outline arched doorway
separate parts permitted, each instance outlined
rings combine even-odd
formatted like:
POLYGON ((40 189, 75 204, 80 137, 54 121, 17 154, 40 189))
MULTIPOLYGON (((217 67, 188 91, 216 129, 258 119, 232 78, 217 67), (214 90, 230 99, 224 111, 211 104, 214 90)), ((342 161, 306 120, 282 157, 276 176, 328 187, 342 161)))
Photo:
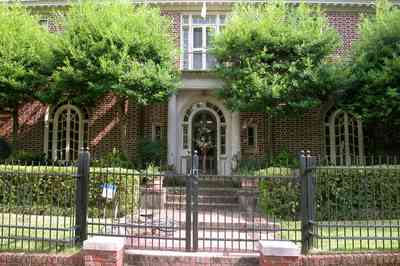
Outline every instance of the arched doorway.
POLYGON ((195 114, 192 120, 192 150, 198 152, 199 156, 199 167, 201 172, 205 174, 217 174, 217 158, 218 154, 217 150, 218 140, 217 142, 218 134, 218 124, 216 118, 213 113, 207 110, 201 110, 195 114))
POLYGON ((199 167, 202 172, 209 174, 214 174, 219 173, 226 164, 222 165, 227 155, 227 125, 225 116, 223 112, 216 104, 207 101, 203 102, 198 102, 185 109, 181 121, 181 150, 182 154, 181 169, 186 172, 190 171, 190 159, 196 149, 200 156, 200 163, 199 167))

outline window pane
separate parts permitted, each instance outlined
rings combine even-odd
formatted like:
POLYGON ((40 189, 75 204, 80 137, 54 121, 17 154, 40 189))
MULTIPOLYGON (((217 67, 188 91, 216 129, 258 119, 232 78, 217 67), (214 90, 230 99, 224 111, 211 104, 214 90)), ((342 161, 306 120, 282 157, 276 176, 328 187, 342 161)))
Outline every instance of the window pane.
POLYGON ((224 24, 225 22, 226 16, 225 15, 221 15, 220 18, 220 24, 224 24))
POLYGON ((188 63, 189 57, 188 51, 189 47, 189 29, 188 27, 184 27, 183 30, 183 65, 183 69, 188 69, 189 65, 189 61, 188 63))
POLYGON ((206 32, 206 38, 207 38, 206 40, 207 48, 212 47, 212 41, 215 31, 215 29, 210 27, 207 27, 206 32))
POLYGON ((193 48, 201 48, 202 46, 202 28, 194 28, 193 31, 193 48))
POLYGON ((255 144, 255 128, 253 127, 248 127, 247 134, 248 132, 248 145, 250 146, 254 146, 255 144))
POLYGON ((205 23, 205 20, 200 16, 192 16, 192 24, 197 25, 201 25, 205 23))
POLYGON ((193 69, 202 69, 202 52, 194 52, 193 57, 193 69))
POLYGON ((188 15, 184 15, 183 18, 183 24, 185 25, 189 24, 189 16, 188 15))
POLYGON ((206 16, 206 23, 209 24, 216 24, 216 16, 214 15, 209 15, 211 16, 206 16))
POLYGON ((206 57, 207 63, 206 61, 207 65, 207 69, 209 69, 214 68, 216 64, 216 60, 214 56, 213 56, 207 52, 206 57))

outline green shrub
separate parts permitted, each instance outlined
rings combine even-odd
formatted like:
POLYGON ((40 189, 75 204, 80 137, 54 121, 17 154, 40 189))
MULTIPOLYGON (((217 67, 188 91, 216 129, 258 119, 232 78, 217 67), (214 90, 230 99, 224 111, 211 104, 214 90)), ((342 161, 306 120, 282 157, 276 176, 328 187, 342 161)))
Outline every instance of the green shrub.
MULTIPOLYGON (((77 171, 76 167, 40 166, 0 165, 0 191, 5 191, 5 193, 0 193, 0 205, 9 207, 9 211, 18 211, 21 206, 25 206, 24 213, 55 215, 73 215, 75 204, 76 179, 74 176, 77 171)), ((137 210, 139 198, 139 175, 134 170, 119 168, 93 168, 91 170, 89 182, 89 199, 88 204, 90 217, 102 217, 106 201, 101 197, 103 184, 110 183, 117 185, 117 192, 120 208, 119 215, 131 214, 137 210)))
POLYGON ((15 161, 21 163, 25 163, 31 165, 45 164, 47 160, 46 159, 46 154, 44 153, 35 152, 23 150, 18 150, 14 152, 13 152, 9 158, 9 160, 15 161))
POLYGON ((400 216, 400 203, 399 199, 400 189, 400 167, 392 167, 373 166, 364 168, 352 167, 345 168, 339 167, 327 167, 317 169, 316 202, 317 218, 321 220, 330 220, 334 219, 345 220, 361 220, 373 218, 386 219, 398 219, 400 216))
POLYGON ((10 155, 12 150, 11 149, 11 145, 4 139, 0 137, 0 160, 2 160, 7 159, 10 155))
MULTIPOLYGON (((317 168, 315 173, 316 177, 315 182, 315 197, 316 219, 321 220, 355 220, 378 219, 398 219, 400 216, 400 167, 380 167, 325 167, 317 168)), ((300 179, 284 178, 268 178, 261 181, 259 185, 260 193, 260 200, 259 205, 263 212, 267 215, 289 220, 300 216, 300 198, 301 194, 300 183, 300 179)))
POLYGON ((289 152, 288 148, 286 147, 281 150, 274 156, 273 157, 271 162, 271 166, 280 167, 298 168, 299 166, 299 161, 297 157, 293 153, 289 152))
POLYGON ((115 148, 112 148, 114 149, 110 152, 106 154, 98 160, 96 160, 92 161, 91 165, 97 167, 116 167, 129 168, 133 168, 133 164, 126 156, 126 155, 115 148))
MULTIPOLYGON (((119 207, 118 212, 118 216, 133 215, 137 210, 139 202, 139 194, 140 178, 139 174, 129 169, 117 168, 111 169, 99 168, 90 173, 89 200, 89 217, 102 217, 104 208, 110 210, 111 202, 102 197, 103 185, 106 184, 114 184, 117 188, 117 193, 116 195, 119 207)), ((108 214, 112 215, 111 212, 108 214)))
POLYGON ((300 184, 298 179, 292 178, 269 178, 267 179, 262 179, 259 185, 260 193, 260 198, 259 205, 263 213, 268 216, 276 217, 280 219, 287 220, 292 220, 300 218, 300 184))
POLYGON ((165 160, 166 160, 167 152, 167 148, 166 144, 162 141, 158 140, 153 140, 150 138, 144 138, 140 140, 139 140, 137 148, 138 161, 139 165, 141 168, 145 168, 150 164, 154 164, 158 166, 162 165, 165 160))

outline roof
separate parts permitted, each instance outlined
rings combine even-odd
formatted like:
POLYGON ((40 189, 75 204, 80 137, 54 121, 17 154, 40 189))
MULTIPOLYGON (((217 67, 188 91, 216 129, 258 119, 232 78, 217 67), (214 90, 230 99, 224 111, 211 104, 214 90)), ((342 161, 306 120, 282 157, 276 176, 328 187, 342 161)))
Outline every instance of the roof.
MULTIPOLYGON (((133 3, 137 3, 139 4, 144 3, 162 5, 172 5, 176 4, 181 5, 201 4, 204 2, 211 5, 215 4, 218 5, 229 5, 237 3, 264 3, 270 0, 129 0, 133 3)), ((366 7, 375 5, 376 1, 368 0, 304 0, 304 2, 311 4, 325 5, 336 6, 362 6, 366 7)), ((48 7, 67 6, 71 3, 76 1, 70 0, 19 0, 24 4, 30 6, 34 6, 41 7, 39 6, 48 7)), ((303 2, 300 0, 288 0, 285 2, 296 4, 303 2)), ((396 5, 400 5, 400 0, 391 0, 396 5)), ((9 0, 0 0, 0 2, 5 2, 10 3, 15 1, 9 0)))

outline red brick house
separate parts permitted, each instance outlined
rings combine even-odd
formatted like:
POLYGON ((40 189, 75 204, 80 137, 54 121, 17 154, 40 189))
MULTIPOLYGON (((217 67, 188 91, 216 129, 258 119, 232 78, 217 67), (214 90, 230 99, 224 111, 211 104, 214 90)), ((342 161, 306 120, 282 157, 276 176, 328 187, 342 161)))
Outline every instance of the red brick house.
MULTIPOLYGON (((200 123, 207 123, 213 133, 212 140, 214 144, 209 154, 214 170, 227 171, 233 159, 240 156, 261 158, 270 153, 274 154, 285 148, 296 153, 303 149, 310 149, 314 154, 327 155, 332 162, 343 164, 363 155, 364 151, 362 124, 353 115, 337 110, 329 103, 319 109, 311 110, 300 118, 292 119, 277 119, 261 113, 230 112, 212 92, 221 85, 221 81, 215 78, 211 70, 214 62, 207 50, 210 28, 218 30, 225 24, 226 18, 237 0, 208 0, 204 1, 190 0, 133 0, 139 4, 145 3, 159 6, 163 15, 170 17, 173 25, 171 32, 182 54, 178 61, 182 74, 181 86, 176 94, 170 98, 168 103, 142 107, 137 106, 133 101, 125 104, 126 127, 122 129, 117 104, 117 98, 112 95, 106 95, 93 109, 61 103, 56 106, 47 106, 37 102, 27 103, 19 108, 19 123, 20 127, 18 148, 47 154, 48 158, 56 160, 76 160, 79 147, 88 146, 94 156, 99 157, 115 148, 126 151, 131 160, 135 158, 138 140, 142 137, 163 138, 168 144, 168 163, 179 169, 185 168, 184 160, 196 147, 195 137, 200 123), (205 2, 207 16, 200 16, 205 2), (126 144, 121 141, 126 138, 126 144)), ((320 4, 325 11, 330 23, 335 27, 342 37, 342 46, 336 53, 341 56, 350 48, 353 40, 357 38, 357 29, 361 13, 374 12, 373 1, 359 0, 308 0, 312 4, 320 4)), ((42 15, 41 23, 51 31, 59 31, 52 20, 52 8, 64 9, 69 3, 65 1, 52 1, 33 0, 22 2, 30 6, 42 15)), ((0 136, 10 138, 12 121, 6 114, 0 114, 0 136)), ((299 2, 295 0, 289 2, 299 2)))

